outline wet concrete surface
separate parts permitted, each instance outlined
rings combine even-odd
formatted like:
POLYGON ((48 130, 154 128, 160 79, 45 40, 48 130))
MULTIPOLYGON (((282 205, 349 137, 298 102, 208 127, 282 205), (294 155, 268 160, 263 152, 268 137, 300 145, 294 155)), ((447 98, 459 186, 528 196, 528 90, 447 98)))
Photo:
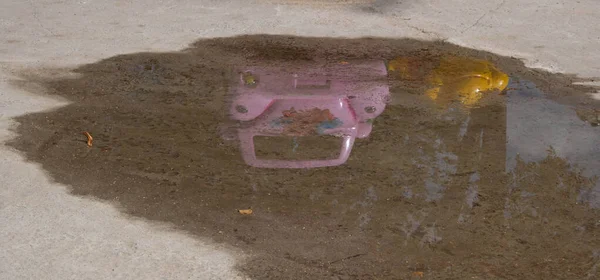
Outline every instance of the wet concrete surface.
MULTIPOLYGON (((53 111, 19 116, 18 137, 9 144, 24 153, 29 160, 40 163, 56 181, 70 185, 73 194, 114 202, 127 214, 153 221, 167 222, 184 231, 237 247, 252 256, 239 268, 254 279, 582 279, 595 279, 600 261, 598 209, 597 148, 584 159, 561 157, 551 146, 539 147, 545 151, 543 158, 523 157, 513 141, 526 141, 514 122, 525 122, 514 105, 542 102, 559 105, 586 136, 586 143, 598 143, 600 136, 596 122, 598 103, 584 95, 596 89, 574 83, 584 79, 524 67, 519 60, 439 42, 424 42, 407 39, 340 39, 273 36, 246 36, 198 41, 182 52, 125 54, 76 68, 74 78, 53 78, 47 73, 63 73, 63 69, 33 69, 23 73, 23 79, 14 83, 27 89, 40 84, 49 94, 68 99, 72 104, 53 111), (321 168, 254 168, 242 159, 236 130, 247 124, 230 118, 236 73, 232 69, 245 65, 288 65, 292 70, 299 65, 349 64, 362 59, 384 61, 390 71, 385 80, 391 94, 382 113, 368 122, 374 125, 368 137, 355 140, 349 159, 339 166, 321 168), (482 77, 480 66, 468 66, 472 61, 484 61, 511 78, 505 89, 484 91, 474 99, 459 90, 473 85, 463 77, 482 77), (410 71, 389 68, 393 61, 401 61, 410 71), (83 131, 93 134, 93 146, 88 148, 83 131), (236 210, 252 208, 252 215, 242 215, 236 210)), ((264 145, 260 155, 293 157, 296 149, 308 157, 325 155, 335 146, 328 141, 290 139, 264 145)))

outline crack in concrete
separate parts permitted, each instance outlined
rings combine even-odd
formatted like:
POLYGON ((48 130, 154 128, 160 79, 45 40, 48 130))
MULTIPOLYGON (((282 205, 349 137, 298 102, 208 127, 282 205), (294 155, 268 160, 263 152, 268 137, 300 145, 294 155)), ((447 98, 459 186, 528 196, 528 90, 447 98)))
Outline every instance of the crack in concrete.
POLYGON ((55 34, 49 29, 44 26, 38 16, 37 10, 36 9, 32 1, 30 0, 28 2, 31 7, 32 11, 32 14, 34 18, 40 26, 43 29, 51 35, 55 36, 57 34, 55 34))
POLYGON ((445 40, 447 39, 443 37, 439 34, 434 32, 428 31, 418 27, 413 26, 409 24, 407 24, 408 27, 416 30, 424 34, 432 35, 436 37, 441 40, 445 40))
POLYGON ((478 25, 481 20, 486 16, 492 12, 496 11, 502 7, 507 1, 508 0, 503 0, 496 8, 492 9, 485 13, 477 19, 475 23, 463 30, 461 33, 462 34, 469 30, 475 26, 478 25))

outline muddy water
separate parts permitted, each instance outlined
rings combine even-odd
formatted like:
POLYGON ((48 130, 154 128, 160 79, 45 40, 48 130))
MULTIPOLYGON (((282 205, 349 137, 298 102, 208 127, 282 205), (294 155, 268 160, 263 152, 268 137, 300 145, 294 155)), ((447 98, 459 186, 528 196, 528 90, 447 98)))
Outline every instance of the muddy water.
MULTIPOLYGON (((56 181, 70 185, 72 193, 115 203, 127 214, 153 221, 168 222, 178 229, 237 247, 252 256, 238 268, 256 279, 595 279, 600 262, 600 241, 598 165, 600 133, 596 121, 599 105, 584 95, 595 89, 575 84, 580 78, 525 68, 519 60, 439 42, 423 42, 405 39, 337 39, 272 36, 248 36, 197 41, 187 50, 169 53, 141 53, 116 56, 71 70, 79 77, 64 79, 47 77, 48 69, 25 72, 19 86, 41 85, 51 94, 71 100, 71 104, 53 111, 19 116, 18 137, 9 144, 24 153, 29 160, 40 163, 56 181), (389 71, 384 80, 390 95, 381 114, 367 122, 373 125, 368 137, 355 139, 349 158, 340 165, 321 168, 253 168, 242 157, 238 130, 253 125, 231 119, 236 73, 232 69, 245 65, 272 66, 327 65, 338 64, 351 66, 354 60, 384 61, 389 71), (474 77, 482 76, 481 60, 510 77, 510 83, 501 90, 491 87, 475 99, 457 93, 473 85, 474 77), (87 147, 83 130, 93 134, 93 147, 87 147), (252 208, 252 215, 242 215, 236 210, 252 208), (463 63, 443 63, 458 57, 463 63)), ((303 157, 336 156, 338 142, 286 135, 286 139, 258 145, 262 157, 293 159, 297 150, 303 157)))

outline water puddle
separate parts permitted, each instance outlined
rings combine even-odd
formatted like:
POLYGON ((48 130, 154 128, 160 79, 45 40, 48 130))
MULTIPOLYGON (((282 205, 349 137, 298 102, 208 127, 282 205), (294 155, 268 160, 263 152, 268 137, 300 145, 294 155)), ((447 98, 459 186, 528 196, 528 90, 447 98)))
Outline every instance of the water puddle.
POLYGON ((53 111, 19 116, 18 138, 9 144, 42 165, 56 181, 70 185, 74 195, 90 196, 114 203, 129 215, 173 224, 178 229, 241 248, 253 256, 239 268, 256 279, 480 279, 501 278, 594 279, 600 259, 599 215, 600 199, 600 133, 598 122, 600 105, 586 95, 597 89, 573 83, 585 80, 524 67, 519 60, 439 42, 424 42, 407 39, 343 39, 272 36, 245 36, 198 41, 181 52, 126 54, 76 68, 77 78, 49 78, 35 71, 24 73, 20 86, 39 84, 50 93, 70 100, 72 104, 53 111), (92 147, 87 146, 84 130, 93 136, 92 147))

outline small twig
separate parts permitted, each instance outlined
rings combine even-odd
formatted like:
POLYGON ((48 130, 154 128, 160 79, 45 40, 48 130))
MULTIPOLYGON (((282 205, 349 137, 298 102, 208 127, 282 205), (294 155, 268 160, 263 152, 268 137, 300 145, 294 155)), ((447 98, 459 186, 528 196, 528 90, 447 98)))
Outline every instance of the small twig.
POLYGON ((470 175, 476 173, 476 171, 469 171, 467 172, 458 173, 450 174, 450 176, 463 176, 470 175))
POLYGON ((87 138, 87 145, 88 147, 92 147, 93 138, 90 133, 86 131, 87 132, 83 132, 83 133, 87 138))
POLYGON ((538 176, 540 175, 535 172, 532 172, 528 174, 523 176, 518 179, 517 178, 517 182, 519 182, 526 178, 527 178, 534 175, 538 176))
POLYGON ((361 256, 366 255, 366 253, 361 253, 359 254, 353 255, 348 257, 342 258, 332 262, 329 263, 332 264, 342 261, 354 258, 361 256))

